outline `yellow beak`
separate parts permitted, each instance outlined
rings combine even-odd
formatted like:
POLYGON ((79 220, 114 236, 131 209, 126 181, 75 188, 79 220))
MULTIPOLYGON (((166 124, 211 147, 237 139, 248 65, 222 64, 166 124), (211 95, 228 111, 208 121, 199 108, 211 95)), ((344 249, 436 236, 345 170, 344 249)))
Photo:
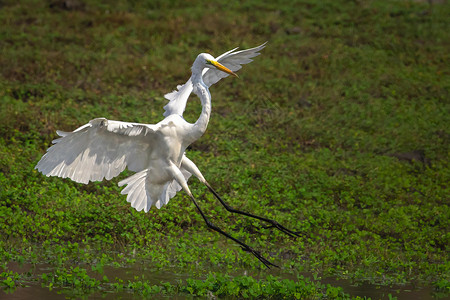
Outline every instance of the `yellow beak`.
POLYGON ((216 68, 219 70, 234 76, 236 77, 240 77, 238 75, 229 69, 218 62, 213 60, 209 61, 207 62, 209 62, 216 68))

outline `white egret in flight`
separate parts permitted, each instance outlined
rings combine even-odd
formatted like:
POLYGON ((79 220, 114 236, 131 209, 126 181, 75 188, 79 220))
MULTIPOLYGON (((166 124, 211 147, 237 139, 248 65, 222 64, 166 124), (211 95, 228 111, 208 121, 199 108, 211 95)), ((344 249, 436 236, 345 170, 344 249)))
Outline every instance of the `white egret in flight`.
POLYGON ((198 55, 193 64, 191 77, 185 84, 165 96, 170 101, 165 107, 164 119, 156 124, 131 123, 97 118, 71 132, 56 131, 60 138, 53 141, 54 145, 50 147, 35 167, 45 175, 71 179, 80 183, 87 183, 93 181, 109 180, 119 175, 126 167, 136 174, 119 182, 119 186, 127 185, 120 194, 127 194, 127 201, 138 211, 143 210, 147 213, 153 204, 159 209, 164 205, 182 189, 187 193, 206 223, 208 227, 216 231, 239 244, 243 250, 251 253, 267 267, 275 266, 250 247, 212 224, 202 211, 186 183, 192 173, 209 189, 228 211, 238 213, 270 223, 274 227, 291 236, 298 235, 275 221, 236 210, 227 205, 211 187, 194 163, 184 155, 188 146, 202 136, 208 126, 211 110, 211 96, 208 88, 222 78, 232 75, 237 76, 234 72, 240 69, 242 64, 249 63, 266 44, 257 47, 237 52, 233 49, 215 58, 209 54, 203 53, 198 55), (182 116, 189 96, 192 91, 200 98, 202 106, 201 115, 195 123, 188 123, 182 116))

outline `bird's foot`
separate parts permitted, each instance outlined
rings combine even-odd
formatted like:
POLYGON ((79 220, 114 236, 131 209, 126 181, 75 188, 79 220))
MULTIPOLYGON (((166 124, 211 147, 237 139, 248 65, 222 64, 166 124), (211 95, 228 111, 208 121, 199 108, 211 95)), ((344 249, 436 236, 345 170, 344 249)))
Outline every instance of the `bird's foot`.
POLYGON ((271 265, 272 266, 279 268, 279 266, 274 264, 270 262, 262 256, 261 255, 259 252, 248 246, 241 246, 241 249, 246 252, 248 252, 252 254, 262 262, 266 267, 270 269, 271 265))
POLYGON ((286 234, 290 236, 291 237, 300 237, 299 231, 294 232, 294 231, 288 229, 280 224, 276 221, 272 220, 271 225, 265 226, 263 226, 264 229, 275 228, 276 228, 286 234))

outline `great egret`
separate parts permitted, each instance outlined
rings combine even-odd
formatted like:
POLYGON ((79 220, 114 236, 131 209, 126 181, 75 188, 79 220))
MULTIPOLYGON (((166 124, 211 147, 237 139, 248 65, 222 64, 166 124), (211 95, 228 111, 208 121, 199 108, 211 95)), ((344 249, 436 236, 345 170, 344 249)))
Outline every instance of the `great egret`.
POLYGON ((50 147, 38 163, 35 168, 47 176, 57 176, 63 178, 69 178, 80 183, 87 183, 93 181, 109 180, 118 175, 127 167, 136 174, 119 182, 119 186, 127 185, 120 194, 127 194, 127 201, 138 211, 148 212, 153 203, 158 209, 164 205, 182 189, 187 193, 206 223, 208 227, 216 231, 239 244, 243 250, 251 253, 261 261, 266 267, 275 266, 252 248, 228 234, 210 222, 200 208, 186 182, 193 173, 209 189, 228 211, 238 213, 270 223, 274 227, 291 236, 296 234, 272 220, 236 210, 226 204, 207 182, 197 167, 184 153, 188 146, 203 135, 207 128, 211 111, 211 97, 208 87, 229 75, 237 76, 234 72, 240 69, 242 64, 252 62, 251 58, 259 55, 258 51, 264 48, 265 43, 257 47, 246 50, 235 52, 236 48, 227 52, 216 58, 206 53, 199 54, 193 63, 191 77, 185 84, 165 96, 170 101, 165 107, 164 119, 155 125, 123 122, 97 118, 71 132, 56 131, 60 138, 53 141, 54 145, 50 147), (201 99, 202 111, 197 121, 193 124, 186 122, 182 116, 189 96, 192 91, 201 99))

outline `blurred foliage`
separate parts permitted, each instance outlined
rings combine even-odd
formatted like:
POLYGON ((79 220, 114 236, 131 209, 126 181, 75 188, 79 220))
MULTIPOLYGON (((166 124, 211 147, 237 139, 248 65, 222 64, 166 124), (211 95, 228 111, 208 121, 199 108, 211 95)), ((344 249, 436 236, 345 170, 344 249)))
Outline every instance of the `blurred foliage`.
MULTIPOLYGON (((434 285, 441 295, 449 295, 450 266, 449 199, 449 93, 450 87, 448 1, 255 1, 96 1, 92 0, 14 1, 0 1, 0 242, 3 285, 11 290, 21 275, 7 270, 10 262, 48 263, 55 268, 54 273, 35 280, 65 286, 65 281, 87 290, 100 285, 109 286, 72 265, 78 263, 119 267, 145 260, 150 269, 176 268, 178 273, 190 273, 193 281, 176 288, 179 293, 206 293, 199 280, 211 272, 233 276, 241 269, 252 270, 248 278, 235 278, 234 287, 249 279, 255 287, 254 274, 265 271, 259 262, 214 232, 209 232, 185 193, 180 193, 165 207, 145 214, 131 209, 117 186, 118 180, 83 185, 59 178, 46 178, 33 169, 59 129, 69 131, 97 117, 154 124, 162 119, 163 95, 188 79, 192 62, 200 51, 218 55, 234 47, 247 48, 269 41, 261 55, 239 72, 240 79, 227 78, 212 87, 213 114, 206 134, 189 148, 187 153, 223 198, 236 208, 275 219, 302 234, 297 241, 271 229, 264 230, 258 222, 225 212, 196 180, 191 178, 190 185, 205 211, 225 230, 246 241, 282 267, 282 278, 306 272, 384 285, 410 283, 434 285), (104 252, 106 257, 101 265, 96 264, 104 252)), ((199 101, 193 96, 184 117, 193 122, 201 110, 199 101)), ((148 284, 142 278, 127 285, 132 290, 136 284, 148 284)), ((285 282, 286 291, 292 291, 297 283, 285 282)), ((148 286, 153 294, 161 292, 163 287, 148 286)), ((320 286, 311 286, 312 296, 320 286)), ((115 287, 126 284, 120 278, 115 287)))

